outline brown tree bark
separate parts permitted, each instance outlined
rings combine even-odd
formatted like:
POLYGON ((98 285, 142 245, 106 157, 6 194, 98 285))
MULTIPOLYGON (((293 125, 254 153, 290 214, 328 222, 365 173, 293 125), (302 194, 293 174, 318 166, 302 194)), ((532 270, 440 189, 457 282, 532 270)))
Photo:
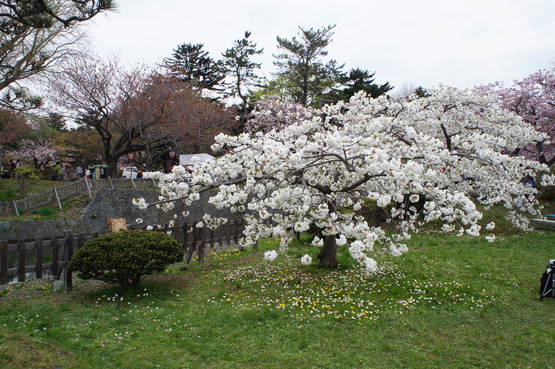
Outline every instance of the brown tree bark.
POLYGON ((338 266, 337 259, 337 248, 336 239, 334 235, 329 235, 324 237, 324 243, 323 247, 318 256, 318 260, 321 265, 325 266, 336 267, 338 266))

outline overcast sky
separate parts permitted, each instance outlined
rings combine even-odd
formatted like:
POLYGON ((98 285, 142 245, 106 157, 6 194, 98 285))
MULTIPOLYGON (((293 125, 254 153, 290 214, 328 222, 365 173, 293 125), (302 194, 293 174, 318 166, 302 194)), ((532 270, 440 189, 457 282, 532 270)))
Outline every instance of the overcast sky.
POLYGON ((275 70, 272 55, 277 53, 276 36, 290 38, 297 35, 299 26, 306 29, 336 24, 334 39, 327 49, 330 57, 345 65, 345 69, 359 67, 376 73, 376 83, 389 82, 398 89, 408 86, 434 87, 441 83, 461 88, 503 80, 509 84, 515 79, 521 79, 538 70, 554 67, 555 58, 555 0, 283 0, 208 0, 198 1, 176 0, 119 0, 118 11, 96 17, 89 32, 95 52, 102 56, 114 53, 131 62, 158 63, 165 57, 170 57, 178 45, 185 43, 203 43, 212 57, 216 59, 248 30, 252 32, 251 39, 264 49, 264 54, 255 60, 262 63, 261 74, 271 77, 270 72, 275 70))

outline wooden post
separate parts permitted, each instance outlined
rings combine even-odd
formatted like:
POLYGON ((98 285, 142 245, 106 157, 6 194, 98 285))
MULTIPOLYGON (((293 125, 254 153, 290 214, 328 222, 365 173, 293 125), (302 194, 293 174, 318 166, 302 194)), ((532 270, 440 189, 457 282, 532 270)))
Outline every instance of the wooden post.
POLYGON ((15 212, 17 216, 20 216, 17 205, 16 201, 13 201, 13 204, 15 212))
POLYGON ((26 243, 24 239, 19 239, 18 244, 18 282, 22 282, 26 280, 25 276, 26 258, 25 256, 26 252, 26 243))
POLYGON ((210 246, 211 250, 214 250, 215 246, 215 232, 212 228, 210 231, 210 246))
POLYGON ((65 254, 66 266, 64 269, 64 288, 67 292, 72 290, 72 272, 68 267, 69 261, 71 260, 73 253, 73 247, 74 241, 73 243, 74 238, 72 232, 67 235, 66 241, 65 254))
POLYGON ((182 242, 183 247, 183 251, 186 251, 187 249, 188 237, 187 224, 185 221, 183 227, 183 244, 182 242))
POLYGON ((185 263, 189 264, 192 258, 192 255, 195 250, 197 250, 197 246, 198 232, 196 227, 194 223, 192 226, 192 241, 191 245, 187 248, 186 258, 185 259, 185 263))
POLYGON ((87 178, 85 176, 84 180, 89 196, 89 198, 92 198, 92 193, 90 185, 87 178))
POLYGON ((53 278, 53 279, 58 280, 59 278, 59 239, 57 236, 53 236, 52 239, 51 245, 52 251, 52 256, 51 271, 53 278))
POLYGON ((200 245, 198 248, 198 255, 199 263, 203 263, 204 261, 204 253, 206 242, 206 230, 204 227, 200 230, 201 236, 201 240, 200 245))
POLYGON ((238 220, 234 220, 234 239, 235 245, 237 245, 239 241, 239 227, 238 220))
POLYGON ((198 229, 196 228, 196 224, 193 224, 192 227, 192 242, 193 248, 195 248, 196 250, 198 238, 198 229))
POLYGON ((179 242, 179 228, 176 220, 175 222, 172 231, 172 236, 175 240, 179 242))
POLYGON ((0 284, 7 284, 8 282, 7 269, 8 271, 8 248, 7 241, 3 240, 0 240, 0 284))
POLYGON ((60 198, 58 192, 56 188, 53 189, 53 190, 57 204, 60 209, 62 209, 62 206, 60 198))
POLYGON ((36 251, 35 275, 36 279, 40 279, 42 278, 43 266, 43 245, 41 237, 36 239, 35 248, 36 248, 35 253, 36 251))
POLYGON ((82 248, 85 242, 85 235, 84 233, 80 233, 78 237, 78 249, 82 248))
POLYGON ((226 225, 227 235, 226 233, 227 241, 227 246, 230 247, 231 245, 231 226, 230 222, 232 221, 228 221, 226 225))
POLYGON ((218 244, 220 249, 223 249, 223 237, 222 235, 223 231, 223 227, 219 227, 218 230, 218 244))
POLYGON ((187 248, 187 249, 185 257, 185 263, 188 264, 189 264, 192 257, 192 254, 194 250, 194 249, 192 245, 188 247, 187 248))

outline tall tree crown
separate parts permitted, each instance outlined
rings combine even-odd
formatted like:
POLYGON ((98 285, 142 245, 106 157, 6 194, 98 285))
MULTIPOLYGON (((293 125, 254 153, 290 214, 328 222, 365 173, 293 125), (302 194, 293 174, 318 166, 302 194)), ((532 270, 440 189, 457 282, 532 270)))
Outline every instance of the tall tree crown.
POLYGON ((186 82, 200 88, 211 89, 218 89, 218 85, 222 82, 225 77, 225 73, 220 62, 214 60, 204 48, 204 43, 194 44, 189 43, 180 45, 175 49, 171 58, 164 58, 163 65, 170 70, 170 74, 181 81, 186 82))
POLYGON ((277 36, 278 47, 282 53, 273 56, 277 59, 274 63, 279 69, 277 76, 284 79, 284 86, 292 97, 294 102, 299 103, 305 106, 313 105, 321 94, 334 85, 336 80, 341 73, 342 65, 338 65, 334 59, 325 63, 320 59, 328 54, 326 48, 331 42, 335 26, 330 25, 321 29, 300 29, 299 37, 288 39, 277 36))

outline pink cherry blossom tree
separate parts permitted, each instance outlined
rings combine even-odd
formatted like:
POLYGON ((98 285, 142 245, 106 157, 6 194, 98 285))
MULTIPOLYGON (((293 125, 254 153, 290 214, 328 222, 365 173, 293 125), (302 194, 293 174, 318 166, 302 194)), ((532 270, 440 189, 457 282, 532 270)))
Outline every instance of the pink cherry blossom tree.
POLYGON ((548 70, 541 70, 532 74, 521 80, 515 80, 513 86, 507 87, 502 83, 498 82, 493 84, 481 86, 476 88, 476 92, 483 95, 494 94, 500 97, 501 106, 521 116, 523 120, 538 130, 547 134, 549 138, 529 144, 528 146, 516 148, 514 154, 519 154, 546 164, 551 167, 555 162, 555 68, 548 70))
POLYGON ((46 139, 33 140, 25 139, 18 144, 18 149, 11 152, 11 155, 19 159, 23 162, 32 162, 34 168, 39 169, 45 165, 51 160, 53 161, 55 152, 52 148, 52 143, 46 139))

